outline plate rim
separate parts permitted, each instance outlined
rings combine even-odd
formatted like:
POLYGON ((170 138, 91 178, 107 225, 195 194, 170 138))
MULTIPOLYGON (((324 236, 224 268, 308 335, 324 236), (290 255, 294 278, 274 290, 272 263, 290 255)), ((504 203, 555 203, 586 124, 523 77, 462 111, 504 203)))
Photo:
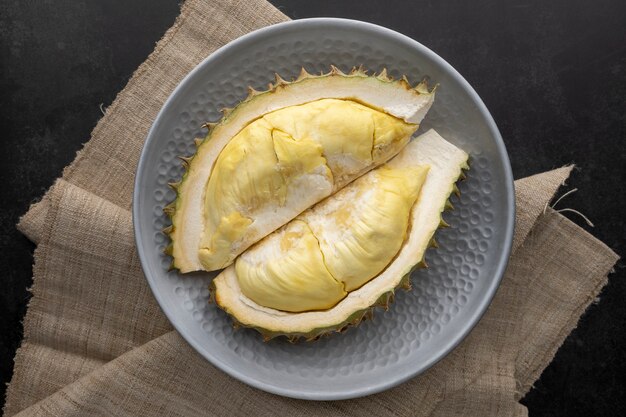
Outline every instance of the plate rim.
POLYGON ((228 375, 246 384, 270 393, 297 399, 325 401, 357 398, 381 392, 399 385, 423 373, 444 358, 462 342, 481 319, 492 301, 502 280, 511 254, 515 224, 515 189, 510 161, 503 139, 491 114, 478 94, 465 78, 451 65, 432 50, 408 36, 383 26, 368 22, 352 19, 329 17, 317 17, 287 21, 260 28, 231 41, 216 50, 204 59, 185 76, 174 89, 162 106, 154 120, 143 144, 135 174, 132 203, 132 219, 135 245, 143 273, 160 308, 179 335, 199 354, 209 362, 228 375), (144 248, 140 243, 141 233, 138 220, 140 218, 138 197, 147 159, 146 154, 150 143, 155 140, 156 128, 187 81, 204 68, 209 61, 217 60, 227 51, 260 35, 266 35, 281 31, 293 26, 309 26, 308 25, 327 24, 364 29, 381 33, 401 42, 408 43, 446 70, 466 91, 477 107, 495 141, 496 148, 504 169, 506 196, 507 203, 511 208, 507 216, 504 231, 504 247, 493 274, 493 278, 474 312, 447 346, 420 366, 394 379, 336 393, 320 393, 286 388, 268 383, 249 376, 229 366, 203 348, 195 341, 181 330, 178 316, 174 315, 164 307, 165 303, 156 287, 155 278, 148 273, 150 269, 146 258, 144 248))

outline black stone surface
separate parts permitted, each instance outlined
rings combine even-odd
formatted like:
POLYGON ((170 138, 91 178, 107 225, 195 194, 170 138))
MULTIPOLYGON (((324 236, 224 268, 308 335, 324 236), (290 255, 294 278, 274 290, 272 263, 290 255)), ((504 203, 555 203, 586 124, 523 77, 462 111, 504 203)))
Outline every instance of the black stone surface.
MULTIPOLYGON (((566 214, 618 252, 624 255, 626 231, 624 226, 626 163, 626 3, 622 0, 475 0, 385 0, 348 0, 333 2, 314 2, 310 0, 272 0, 289 17, 335 16, 364 20, 387 26, 420 41, 447 60, 473 85, 494 116, 508 147, 516 179, 573 162, 578 166, 569 183, 580 190, 561 204, 587 214, 597 226, 590 228, 578 217, 566 214)), ((0 392, 11 378, 14 354, 22 339, 22 321, 29 297, 33 245, 14 229, 19 216, 54 182, 84 143, 101 115, 99 105, 109 105, 175 18, 180 7, 173 0, 40 1, 0 0, 0 141, 2 198, 0 246, 2 275, 0 283, 0 392)), ((591 306, 524 401, 533 416, 593 416, 626 415, 626 273, 622 261, 600 296, 600 302, 591 306)))

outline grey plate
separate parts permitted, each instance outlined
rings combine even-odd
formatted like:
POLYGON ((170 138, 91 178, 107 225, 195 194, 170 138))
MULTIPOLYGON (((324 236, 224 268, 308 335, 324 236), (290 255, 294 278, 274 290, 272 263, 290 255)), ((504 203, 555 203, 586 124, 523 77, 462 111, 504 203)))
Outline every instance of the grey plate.
POLYGON ((145 275, 161 307, 175 328, 201 355, 228 374, 257 388, 289 397, 320 400, 347 399, 379 392, 392 387, 426 370, 456 346, 478 321, 492 299, 504 271, 512 243, 514 220, 514 190, 510 166, 504 145, 493 119, 474 90, 448 63, 416 41, 385 28, 357 21, 323 18, 288 22, 259 30, 232 42, 208 57, 181 82, 163 107, 149 133, 138 165, 133 205, 133 216, 137 248, 145 275), (398 291, 395 303, 387 312, 377 311, 374 319, 348 331, 317 342, 292 345, 279 339, 265 344, 254 330, 233 330, 230 319, 214 305, 207 304, 210 274, 181 275, 166 271, 171 259, 161 253, 167 241, 161 230, 167 223, 161 208, 175 196, 166 183, 180 179, 182 168, 175 156, 192 154, 194 137, 203 135, 202 123, 220 119, 219 109, 234 105, 245 97, 248 84, 261 90, 278 72, 285 78, 296 76, 302 66, 313 72, 328 70, 331 63, 345 70, 360 64, 376 72, 386 66, 394 77, 406 73, 412 83, 428 75, 432 82, 440 84, 434 105, 419 131, 433 127, 446 138, 471 154, 471 168, 467 180, 460 184, 461 198, 452 198, 456 209, 444 215, 451 227, 437 233, 441 249, 429 251, 426 258, 431 268, 412 274, 413 291, 398 291))

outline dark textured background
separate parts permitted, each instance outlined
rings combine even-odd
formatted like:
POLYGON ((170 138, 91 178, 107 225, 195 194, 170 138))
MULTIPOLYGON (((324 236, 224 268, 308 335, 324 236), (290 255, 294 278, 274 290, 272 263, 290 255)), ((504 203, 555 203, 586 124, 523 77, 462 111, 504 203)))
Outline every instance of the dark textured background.
MULTIPOLYGON (((475 0, 402 0, 353 0, 347 1, 275 0, 271 1, 290 17, 336 16, 364 20, 390 27, 423 43, 447 60, 474 86, 494 116, 510 153, 516 179, 573 162, 578 166, 569 183, 580 190, 561 204, 587 214, 597 225, 591 230, 576 215, 572 218, 623 256, 625 243, 626 122, 626 2, 622 0, 475 0)), ((74 157, 101 116, 99 105, 109 105, 175 18, 180 8, 174 0, 104 0, 96 2, 81 0, 0 0, 0 146, 3 201, 1 210, 0 259, 3 275, 0 287, 0 392, 11 377, 14 353, 22 338, 22 322, 29 296, 26 288, 31 285, 32 244, 14 229, 16 220, 48 187, 74 157)), ((620 263, 597 304, 592 305, 524 401, 533 416, 593 416, 626 415, 626 301, 625 263, 620 263)))

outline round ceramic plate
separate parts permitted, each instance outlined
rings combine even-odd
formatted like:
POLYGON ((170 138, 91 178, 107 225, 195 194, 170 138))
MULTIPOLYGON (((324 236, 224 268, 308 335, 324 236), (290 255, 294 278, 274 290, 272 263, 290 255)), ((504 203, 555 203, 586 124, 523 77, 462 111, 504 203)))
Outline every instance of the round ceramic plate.
POLYGON ((505 148, 494 121, 475 91, 449 64, 418 42, 388 29, 366 23, 340 19, 321 18, 294 21, 264 28, 234 41, 215 52, 192 71, 175 90, 158 115, 147 137, 136 175, 133 212, 137 248, 146 277, 161 307, 178 332, 202 355, 214 365, 237 379, 263 390, 290 397, 321 400, 354 398, 388 389, 426 370, 456 346, 478 321, 492 299, 504 271, 512 242, 514 219, 514 192, 511 171, 505 148), (412 84, 427 76, 433 85, 439 84, 434 105, 421 125, 419 133, 434 127, 444 138, 469 152, 471 167, 467 179, 460 183, 461 198, 453 197, 454 211, 446 212, 443 217, 452 226, 437 233, 440 249, 428 251, 426 259, 431 268, 413 273, 411 292, 399 291, 389 311, 377 310, 373 319, 347 331, 313 343, 291 344, 282 339, 265 343, 255 330, 234 330, 229 317, 209 301, 208 284, 214 275, 205 273, 183 275, 167 271, 171 259, 162 253, 167 241, 161 230, 169 224, 161 209, 175 197, 166 184, 181 178, 182 168, 177 156, 194 153, 193 138, 204 135, 202 123, 220 119, 219 109, 233 106, 245 97, 247 85, 262 89, 279 73, 286 79, 297 76, 302 65, 310 72, 327 71, 332 63, 345 71, 361 64, 372 72, 387 68, 392 76, 407 75, 412 84))

